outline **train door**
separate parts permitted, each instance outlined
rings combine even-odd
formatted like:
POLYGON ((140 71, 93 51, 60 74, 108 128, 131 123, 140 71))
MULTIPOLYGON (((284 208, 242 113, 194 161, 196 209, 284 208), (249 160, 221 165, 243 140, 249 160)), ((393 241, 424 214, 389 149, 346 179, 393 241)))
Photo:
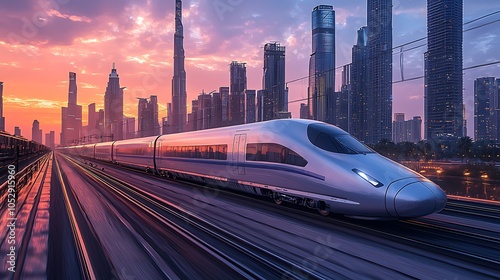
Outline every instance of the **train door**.
POLYGON ((245 169, 244 164, 246 157, 246 134, 237 134, 234 136, 233 147, 232 159, 233 163, 233 171, 235 174, 244 175, 245 173, 245 169))

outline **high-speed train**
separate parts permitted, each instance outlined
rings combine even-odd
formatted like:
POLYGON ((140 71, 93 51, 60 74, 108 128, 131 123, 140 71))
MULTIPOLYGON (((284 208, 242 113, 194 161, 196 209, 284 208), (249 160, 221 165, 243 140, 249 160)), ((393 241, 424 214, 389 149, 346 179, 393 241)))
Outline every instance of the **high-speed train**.
POLYGON ((346 132, 335 126, 312 120, 292 119, 282 119, 236 126, 102 143, 68 147, 63 150, 72 154, 151 171, 174 178, 182 178, 265 196, 271 197, 279 204, 284 201, 298 204, 317 209, 324 215, 332 212, 352 217, 368 219, 404 219, 422 216, 441 211, 446 206, 446 195, 440 187, 419 174, 374 152, 346 132))

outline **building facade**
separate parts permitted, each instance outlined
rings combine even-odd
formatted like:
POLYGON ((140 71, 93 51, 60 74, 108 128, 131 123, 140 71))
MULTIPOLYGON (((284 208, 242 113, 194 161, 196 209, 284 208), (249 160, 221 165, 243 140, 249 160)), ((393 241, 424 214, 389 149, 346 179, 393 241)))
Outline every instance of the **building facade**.
POLYGON ((463 79, 462 74, 463 56, 462 52, 463 38, 463 0, 427 0, 427 37, 428 51, 424 54, 425 68, 424 112, 425 116, 425 138, 435 143, 443 139, 463 137, 463 79))

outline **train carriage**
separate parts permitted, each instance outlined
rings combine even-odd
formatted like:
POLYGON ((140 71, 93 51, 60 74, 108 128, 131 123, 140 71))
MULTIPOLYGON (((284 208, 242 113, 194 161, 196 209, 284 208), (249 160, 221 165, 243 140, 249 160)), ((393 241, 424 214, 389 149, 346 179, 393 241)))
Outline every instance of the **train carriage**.
POLYGON ((157 173, 175 178, 179 177, 271 197, 279 204, 286 201, 317 209, 325 215, 331 211, 353 217, 368 219, 396 219, 409 218, 427 215, 442 210, 446 203, 446 194, 436 185, 419 174, 374 152, 358 141, 346 132, 332 125, 310 120, 287 119, 271 121, 228 127, 95 144, 94 159, 110 161, 120 164, 148 170, 154 169, 157 173))

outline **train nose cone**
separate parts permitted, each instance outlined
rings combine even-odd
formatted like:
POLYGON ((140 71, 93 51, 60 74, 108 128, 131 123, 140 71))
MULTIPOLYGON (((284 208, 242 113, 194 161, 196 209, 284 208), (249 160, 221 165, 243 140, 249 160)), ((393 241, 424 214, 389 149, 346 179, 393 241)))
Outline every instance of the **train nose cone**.
POLYGON ((414 217, 423 216, 440 211, 446 206, 446 195, 438 186, 431 182, 425 181, 418 181, 405 186, 398 192, 394 198, 394 205, 396 213, 399 217, 414 217))

